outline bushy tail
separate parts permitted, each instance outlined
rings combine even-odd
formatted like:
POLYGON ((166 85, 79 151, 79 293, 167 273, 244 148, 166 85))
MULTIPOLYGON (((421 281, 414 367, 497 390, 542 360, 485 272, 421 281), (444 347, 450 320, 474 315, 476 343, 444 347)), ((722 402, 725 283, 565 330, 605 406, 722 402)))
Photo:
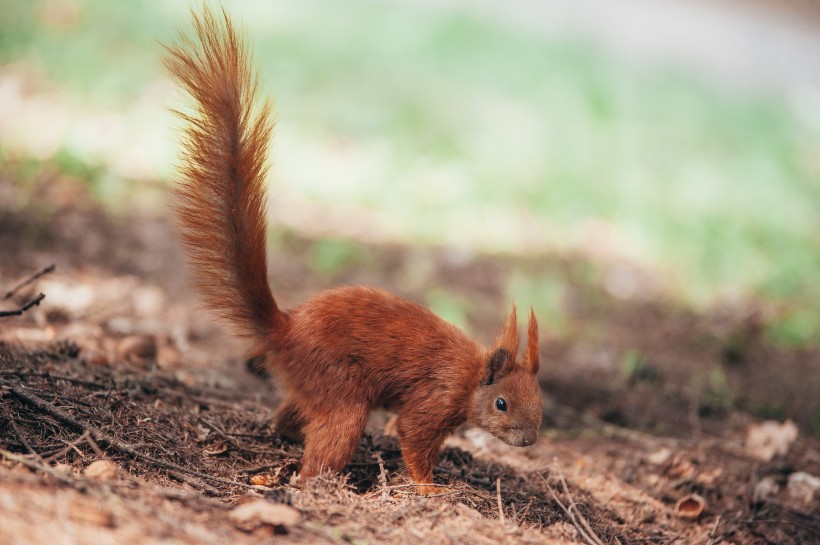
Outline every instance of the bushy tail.
POLYGON ((174 190, 174 205, 183 241, 197 284, 204 295, 206 304, 234 326, 238 335, 264 342, 287 318, 278 308, 267 281, 265 201, 264 179, 266 172, 266 156, 272 129, 270 101, 266 101, 257 110, 253 103, 259 80, 250 65, 250 54, 225 13, 219 18, 205 6, 201 15, 193 14, 194 36, 182 35, 177 44, 166 47, 165 65, 173 77, 194 99, 193 111, 189 113, 178 112, 186 124, 182 141, 180 179, 174 190))

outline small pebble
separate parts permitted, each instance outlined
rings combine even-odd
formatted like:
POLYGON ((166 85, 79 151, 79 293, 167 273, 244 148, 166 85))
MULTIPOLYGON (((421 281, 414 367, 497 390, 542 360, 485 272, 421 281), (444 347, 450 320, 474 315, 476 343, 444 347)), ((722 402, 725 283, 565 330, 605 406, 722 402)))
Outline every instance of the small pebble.
POLYGON ((294 508, 283 504, 275 503, 256 498, 252 498, 234 508, 228 515, 237 527, 245 531, 251 531, 263 525, 267 525, 284 528, 298 524, 301 519, 301 514, 294 508))
POLYGON ((54 465, 53 469, 58 472, 61 473, 65 474, 69 474, 73 472, 73 467, 69 464, 63 463, 59 463, 54 465))
POLYGON ((755 486, 753 496, 756 503, 766 500, 770 496, 777 493, 779 491, 779 487, 773 476, 766 476, 759 481, 755 486))
POLYGON ((119 469, 118 465, 110 460, 98 460, 93 462, 83 470, 83 474, 91 479, 104 480, 116 479, 119 469))
POLYGON ((815 495, 820 488, 820 478, 805 472, 799 471, 789 475, 787 486, 787 490, 790 496, 805 503, 811 503, 814 499, 815 495))

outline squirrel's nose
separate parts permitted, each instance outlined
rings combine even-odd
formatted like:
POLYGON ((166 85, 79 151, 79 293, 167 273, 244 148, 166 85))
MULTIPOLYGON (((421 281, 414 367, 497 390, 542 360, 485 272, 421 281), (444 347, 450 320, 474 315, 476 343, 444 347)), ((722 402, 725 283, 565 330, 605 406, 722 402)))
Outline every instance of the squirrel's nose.
POLYGON ((528 446, 534 444, 537 440, 538 436, 537 434, 537 430, 533 429, 526 432, 523 439, 523 445, 528 446))

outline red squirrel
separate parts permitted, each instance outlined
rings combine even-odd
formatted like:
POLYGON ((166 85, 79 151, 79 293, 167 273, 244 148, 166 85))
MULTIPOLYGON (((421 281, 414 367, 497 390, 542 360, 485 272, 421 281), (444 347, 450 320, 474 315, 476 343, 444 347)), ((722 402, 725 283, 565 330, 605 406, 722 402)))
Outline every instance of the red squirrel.
POLYGON ((193 274, 207 306, 231 324, 238 335, 251 342, 251 355, 261 356, 284 388, 284 400, 277 412, 276 430, 305 441, 300 477, 306 480, 324 470, 339 471, 349 462, 359 442, 371 409, 384 406, 398 412, 397 427, 404 463, 419 493, 429 495, 440 491, 433 484, 433 469, 445 437, 464 422, 483 428, 510 445, 525 446, 536 443, 544 403, 536 377, 539 368, 538 325, 531 309, 524 357, 519 359, 519 339, 514 304, 493 347, 484 348, 424 307, 386 291, 365 287, 342 287, 326 290, 287 312, 279 308, 268 285, 266 254, 265 181, 267 152, 273 126, 270 100, 255 108, 258 80, 246 45, 223 10, 221 18, 205 7, 201 15, 193 14, 194 34, 166 48, 165 64, 173 78, 194 98, 193 111, 179 114, 185 122, 179 179, 172 192, 181 237, 193 274))

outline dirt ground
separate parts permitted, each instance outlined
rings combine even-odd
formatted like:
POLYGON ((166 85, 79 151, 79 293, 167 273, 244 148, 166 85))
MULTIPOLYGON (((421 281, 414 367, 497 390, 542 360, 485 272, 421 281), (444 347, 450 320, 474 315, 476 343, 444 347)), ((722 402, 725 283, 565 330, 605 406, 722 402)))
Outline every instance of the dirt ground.
POLYGON ((415 495, 404 472, 397 440, 386 431, 389 414, 374 413, 354 459, 342 475, 328 475, 305 484, 293 481, 303 448, 276 435, 270 423, 278 399, 274 380, 255 374, 242 358, 242 348, 204 314, 188 287, 172 227, 163 219, 131 216, 115 219, 102 212, 76 187, 43 168, 34 187, 22 191, 0 170, 0 296, 39 269, 55 262, 56 268, 0 302, 0 310, 10 310, 42 291, 47 298, 21 316, 0 318, 0 545, 99 543, 652 543, 820 543, 820 443, 810 431, 819 411, 820 350, 789 350, 766 343, 757 307, 747 305, 697 312, 658 296, 622 300, 610 296, 597 282, 585 280, 586 265, 582 256, 463 256, 445 248, 363 247, 362 258, 330 274, 316 275, 305 260, 315 242, 290 232, 277 237, 270 267, 275 293, 286 307, 331 284, 362 283, 403 290, 401 294, 422 301, 423 289, 438 285, 479 303, 469 325, 481 340, 490 341, 506 306, 503 281, 514 269, 561 276, 568 282, 563 304, 569 325, 562 334, 547 334, 541 345, 546 406, 540 442, 526 450, 509 447, 478 430, 463 428, 445 443, 434 477, 449 492, 429 499, 415 495), (423 263, 423 281, 395 283, 423 263))

